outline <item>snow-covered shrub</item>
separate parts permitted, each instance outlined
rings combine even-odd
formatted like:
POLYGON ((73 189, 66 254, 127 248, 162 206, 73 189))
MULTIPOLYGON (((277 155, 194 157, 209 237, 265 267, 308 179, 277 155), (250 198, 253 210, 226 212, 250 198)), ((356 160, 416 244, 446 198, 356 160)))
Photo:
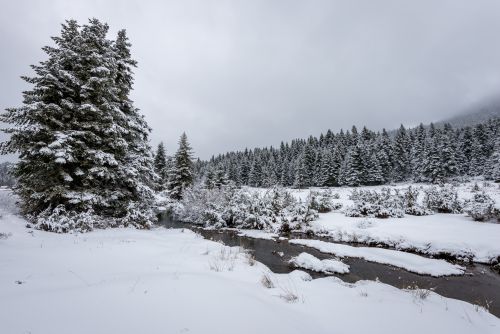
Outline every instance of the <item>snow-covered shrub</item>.
POLYGON ((88 232, 98 228, 121 227, 150 228, 155 220, 154 214, 151 208, 144 207, 142 204, 132 202, 127 209, 127 214, 123 217, 119 218, 111 217, 106 218, 101 215, 97 215, 91 210, 84 212, 68 211, 62 204, 53 209, 49 208, 45 210, 36 216, 27 214, 28 226, 37 229, 59 233, 76 232, 88 232))
POLYGON ((465 210, 468 215, 472 217, 476 221, 485 221, 491 219, 493 216, 494 200, 484 192, 475 193, 472 199, 468 201, 465 206, 465 210))
POLYGON ((404 194, 404 200, 405 214, 417 216, 421 216, 428 215, 432 214, 432 211, 428 209, 423 206, 418 202, 419 192, 418 190, 410 186, 409 186, 404 194))
POLYGON ((8 233, 0 232, 0 240, 4 239, 2 240, 4 240, 10 237, 11 236, 13 235, 10 233, 8 233))
POLYGON ((272 231, 288 232, 310 222, 318 217, 317 211, 313 208, 312 201, 299 202, 288 190, 278 187, 272 188, 264 193, 252 192, 245 189, 239 189, 231 186, 209 189, 196 185, 185 190, 183 198, 178 204, 171 207, 174 216, 179 220, 218 228, 223 227, 233 227, 247 229, 262 229, 272 231))
POLYGON ((496 207, 495 206, 492 210, 492 214, 493 218, 495 218, 500 224, 500 208, 496 207))
POLYGON ((404 217, 404 208, 403 210, 404 203, 403 198, 396 189, 393 193, 390 188, 382 188, 381 192, 365 190, 354 190, 350 197, 354 201, 354 205, 347 208, 344 212, 345 215, 351 217, 367 217, 386 218, 393 217, 400 218, 404 217))
POLYGON ((324 213, 329 212, 335 209, 339 210, 338 203, 333 202, 334 194, 329 190, 325 191, 312 191, 310 192, 308 200, 310 203, 311 208, 315 210, 320 213, 324 213))
POLYGON ((63 205, 60 205, 53 209, 47 209, 37 216, 28 216, 29 226, 42 230, 60 233, 66 233, 70 231, 83 232, 87 232, 93 230, 94 227, 106 227, 109 225, 109 221, 105 221, 100 217, 96 217, 94 213, 91 211, 79 213, 67 211, 63 205))
POLYGON ((472 192, 476 192, 480 191, 480 188, 478 184, 477 185, 477 181, 472 188, 471 190, 472 192))
POLYGON ((455 188, 449 185, 445 185, 438 187, 431 187, 425 190, 424 205, 429 209, 441 213, 461 213, 463 206, 461 202, 458 198, 457 192, 455 188))
POLYGON ((272 279, 271 278, 270 273, 264 273, 261 279, 261 283, 265 288, 270 289, 275 287, 275 286, 272 279))

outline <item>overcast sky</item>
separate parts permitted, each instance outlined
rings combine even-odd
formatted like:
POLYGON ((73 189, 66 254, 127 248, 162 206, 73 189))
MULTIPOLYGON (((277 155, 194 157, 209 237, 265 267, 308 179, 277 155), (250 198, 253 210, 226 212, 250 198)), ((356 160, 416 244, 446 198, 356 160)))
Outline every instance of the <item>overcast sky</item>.
POLYGON ((411 125, 443 119, 456 114, 469 105, 500 92, 500 1, 496 0, 326 1, 257 0, 245 1, 123 1, 29 1, 3 1, 0 11, 0 108, 20 105, 22 90, 27 88, 18 75, 30 73, 29 65, 45 59, 40 47, 51 43, 50 37, 59 33, 61 22, 72 17, 83 23, 90 17, 96 17, 110 24, 112 34, 122 28, 126 28, 132 43, 133 56, 139 61, 132 98, 145 115, 153 130, 151 138, 154 145, 163 140, 171 154, 182 131, 186 131, 197 155, 203 158, 226 151, 248 147, 276 145, 282 140, 319 134, 329 128, 336 131, 354 124, 376 129, 397 127, 401 123, 411 125))

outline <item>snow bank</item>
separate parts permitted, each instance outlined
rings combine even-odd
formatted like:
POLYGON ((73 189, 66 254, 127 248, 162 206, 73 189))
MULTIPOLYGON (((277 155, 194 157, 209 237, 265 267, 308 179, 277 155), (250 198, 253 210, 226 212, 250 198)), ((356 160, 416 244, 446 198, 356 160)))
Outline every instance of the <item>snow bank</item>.
MULTIPOLYGON (((409 250, 431 255, 446 254, 459 258, 481 263, 490 263, 500 257, 500 224, 493 222, 476 222, 466 214, 443 214, 437 213, 427 216, 417 216, 407 215, 403 218, 393 218, 381 219, 361 217, 346 217, 343 213, 335 212, 319 214, 319 219, 311 222, 309 228, 317 234, 322 235, 327 235, 336 241, 368 243, 381 243, 400 250, 409 250)), ((340 198, 335 201, 342 204, 346 208, 354 204, 349 198, 353 190, 366 190, 380 192, 382 188, 386 187, 403 192, 410 186, 414 189, 419 191, 421 198, 425 190, 433 185, 413 183, 402 183, 396 185, 330 188, 340 198)), ((479 191, 485 193, 496 202, 496 207, 500 207, 500 187, 495 182, 478 182, 479 191)), ((456 186, 458 199, 463 202, 472 199, 477 192, 474 181, 456 186)), ((325 191, 315 188, 298 190, 293 188, 290 192, 298 199, 305 199, 311 191, 325 191)), ((252 191, 264 191, 254 187, 252 191)))
POLYGON ((250 230, 238 229, 238 236, 241 236, 253 238, 257 239, 274 240, 280 236, 276 233, 272 233, 261 230, 250 230))
POLYGON ((160 228, 149 231, 123 228, 95 231, 84 234, 58 234, 26 229, 22 219, 6 214, 0 220, 0 232, 11 233, 10 237, 0 240, 0 333, 74 334, 135 333, 215 333, 219 334, 288 333, 350 333, 354 332, 419 334, 424 333, 499 333, 500 319, 470 304, 431 293, 425 300, 416 300, 414 294, 380 283, 367 281, 349 284, 333 278, 310 280, 309 275, 296 271, 290 274, 271 274, 266 266, 252 261, 240 250, 209 241, 187 230, 169 230, 160 228), (267 288, 260 284, 266 271, 274 287, 267 288))
POLYGON ((326 242, 319 240, 299 239, 289 240, 289 243, 301 245, 317 249, 322 252, 332 254, 341 257, 350 257, 361 258, 371 262, 375 262, 383 264, 391 265, 402 268, 415 273, 429 275, 436 277, 454 275, 463 275, 465 268, 461 266, 449 263, 443 260, 431 259, 417 255, 404 252, 386 249, 369 247, 354 247, 346 245, 326 242))
POLYGON ((470 217, 459 214, 436 214, 429 216, 407 216, 401 219, 396 218, 378 219, 356 218, 347 217, 338 213, 320 214, 319 220, 312 222, 311 227, 316 233, 331 236, 335 241, 371 243, 381 243, 402 250, 410 250, 432 255, 436 255, 442 253, 449 254, 458 258, 470 259, 475 262, 488 263, 500 256, 500 224, 473 221, 470 217))
POLYGON ((298 267, 324 273, 341 273, 341 274, 349 272, 349 266, 338 260, 330 259, 321 260, 317 258, 310 254, 304 252, 290 260, 290 263, 298 267))

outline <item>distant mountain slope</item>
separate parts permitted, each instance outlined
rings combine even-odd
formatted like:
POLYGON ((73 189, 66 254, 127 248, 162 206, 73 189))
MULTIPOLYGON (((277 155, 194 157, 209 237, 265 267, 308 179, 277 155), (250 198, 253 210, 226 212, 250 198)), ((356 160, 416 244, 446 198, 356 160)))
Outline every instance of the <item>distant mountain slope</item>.
POLYGON ((446 123, 450 123, 454 127, 459 127, 472 126, 477 124, 482 123, 490 119, 500 118, 500 98, 497 99, 468 108, 467 110, 456 116, 442 121, 437 123, 436 125, 440 125, 446 123))

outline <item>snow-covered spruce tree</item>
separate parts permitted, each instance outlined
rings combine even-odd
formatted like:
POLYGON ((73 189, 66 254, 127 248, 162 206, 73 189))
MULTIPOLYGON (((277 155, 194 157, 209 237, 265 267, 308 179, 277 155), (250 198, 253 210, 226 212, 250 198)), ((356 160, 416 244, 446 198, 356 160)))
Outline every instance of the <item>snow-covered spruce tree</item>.
POLYGON ((485 175, 489 167, 488 160, 493 154, 494 142, 500 132, 500 120, 491 120, 472 127, 454 129, 448 124, 437 126, 430 124, 428 128, 420 124, 417 128, 409 129, 402 128, 391 136, 385 129, 380 133, 376 133, 364 127, 360 134, 354 126, 351 131, 335 133, 329 130, 325 135, 321 134, 319 138, 295 139, 288 143, 281 143, 278 149, 272 147, 248 149, 242 152, 229 152, 213 158, 201 166, 202 171, 201 175, 205 175, 207 170, 222 164, 228 174, 228 178, 237 185, 247 185, 265 187, 277 183, 284 186, 306 187, 315 186, 348 185, 346 179, 354 172, 349 184, 366 185, 408 180, 423 182, 443 183, 457 177, 464 177, 470 175, 485 175), (359 147, 359 159, 355 159, 356 151, 353 155, 353 147, 359 147), (357 160, 362 161, 358 168, 351 168, 357 160), (333 166, 329 161, 333 155, 333 166))
POLYGON ((393 150, 393 173, 395 181, 405 181, 409 176, 410 170, 409 141, 408 134, 404 126, 401 125, 396 134, 394 139, 393 150))
POLYGON ((493 152, 488 161, 486 167, 486 178, 494 181, 495 182, 500 182, 500 138, 499 136, 496 140, 493 152))
POLYGON ((160 143, 157 148, 156 153, 154 157, 154 169, 156 173, 159 177, 158 186, 159 190, 164 190, 165 187, 167 183, 167 163, 166 154, 163 142, 160 142, 160 143))
POLYGON ((361 156, 361 148, 359 144, 355 144, 349 151, 341 168, 340 175, 340 181, 342 185, 353 186, 359 186, 362 181, 362 174, 363 164, 361 156))
POLYGON ((169 179, 168 188, 170 192, 170 196, 174 199, 181 199, 184 190, 193 183, 193 173, 192 150, 187 140, 187 136, 184 132, 179 139, 179 147, 174 157, 174 164, 169 173, 169 179))
POLYGON ((53 38, 55 45, 42 48, 49 58, 32 67, 35 73, 34 77, 22 77, 34 87, 24 93, 23 107, 7 109, 0 119, 12 126, 4 131, 11 135, 10 139, 2 144, 2 153, 19 153, 19 159, 14 172, 18 182, 15 190, 22 200, 22 210, 35 227, 51 231, 64 232, 72 229, 89 230, 96 226, 101 227, 119 225, 149 226, 154 217, 149 205, 153 197, 151 182, 154 178, 150 148, 148 144, 149 127, 128 97, 133 81, 131 68, 137 64, 130 57, 129 44, 124 31, 120 32, 116 41, 107 39, 108 26, 93 18, 88 24, 80 27, 74 19, 62 25, 61 35, 53 38))

